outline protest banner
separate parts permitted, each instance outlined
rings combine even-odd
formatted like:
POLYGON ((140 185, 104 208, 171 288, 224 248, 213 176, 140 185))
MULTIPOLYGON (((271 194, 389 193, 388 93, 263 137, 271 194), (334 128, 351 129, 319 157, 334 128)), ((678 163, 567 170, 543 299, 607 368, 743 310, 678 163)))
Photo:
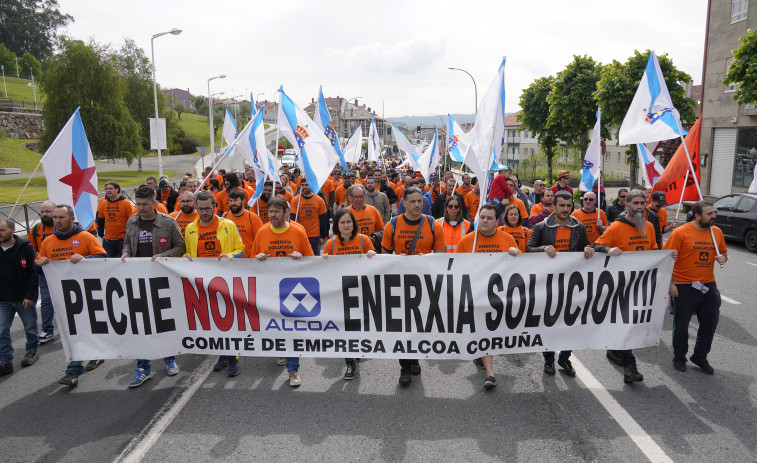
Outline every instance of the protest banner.
POLYGON ((669 251, 628 252, 614 258, 601 253, 588 260, 580 253, 559 253, 553 260, 544 254, 437 254, 421 256, 341 256, 301 258, 272 258, 263 262, 252 259, 225 260, 172 258, 148 259, 92 259, 73 264, 67 261, 53 261, 44 268, 68 359, 111 358, 157 358, 188 353, 208 355, 467 359, 496 354, 586 349, 626 349, 657 345, 668 303, 668 291, 674 262, 669 251))

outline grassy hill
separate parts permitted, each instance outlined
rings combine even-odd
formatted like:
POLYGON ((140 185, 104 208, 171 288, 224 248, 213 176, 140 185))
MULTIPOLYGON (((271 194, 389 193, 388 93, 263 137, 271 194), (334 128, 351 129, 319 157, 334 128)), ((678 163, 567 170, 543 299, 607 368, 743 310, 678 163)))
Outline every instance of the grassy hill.
MULTIPOLYGON (((26 85, 31 83, 31 80, 20 79, 6 75, 5 78, 5 88, 7 88, 8 97, 15 99, 21 99, 33 102, 34 100, 34 90, 32 86, 26 85)), ((36 88, 36 97, 38 102, 44 101, 44 97, 39 88, 36 88)), ((4 96, 5 91, 3 87, 0 87, 0 91, 4 96)))
MULTIPOLYGON (((189 113, 182 113, 179 123, 187 132, 198 140, 199 144, 198 146, 209 146, 209 129, 207 116, 198 115, 189 113)), ((219 136, 220 132, 216 135, 219 136)))

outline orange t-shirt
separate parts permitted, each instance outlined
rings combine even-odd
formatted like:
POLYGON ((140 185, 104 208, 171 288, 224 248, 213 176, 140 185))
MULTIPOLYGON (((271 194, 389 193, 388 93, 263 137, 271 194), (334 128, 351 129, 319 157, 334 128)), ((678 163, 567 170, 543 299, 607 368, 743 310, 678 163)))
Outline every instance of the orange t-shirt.
POLYGON ((398 201, 402 201, 404 194, 404 183, 400 182, 395 186, 397 187, 393 187, 398 199, 398 201))
POLYGON ((522 218, 528 217, 529 215, 524 203, 518 198, 514 196, 512 196, 509 200, 509 204, 516 204, 520 212, 522 218))
MULTIPOLYGON (((544 207, 543 203, 539 203, 534 205, 531 207, 530 216, 528 217, 534 217, 543 211, 545 207, 544 207)), ((524 216, 523 216, 521 217, 526 217, 524 216)))
POLYGON ((129 200, 125 199, 114 201, 110 201, 104 198, 98 203, 97 216, 105 220, 105 234, 104 238, 108 240, 119 240, 125 236, 126 226, 126 222, 130 216, 136 213, 136 209, 129 200))
POLYGON ((313 195, 309 198, 304 198, 298 194, 291 202, 290 212, 297 217, 297 222, 303 225, 309 238, 321 237, 320 224, 320 216, 326 213, 326 208, 325 203, 321 197, 313 195))
POLYGON ((633 226, 616 219, 595 242, 595 243, 602 246, 613 247, 617 247, 622 251, 641 251, 658 249, 656 241, 656 236, 653 225, 646 220, 646 233, 643 235, 633 226))
POLYGON ((255 212, 260 218, 263 224, 270 222, 268 214, 267 203, 268 202, 264 202, 260 197, 250 209, 251 211, 255 212))
POLYGON ((457 193, 461 194, 463 197, 470 192, 475 189, 475 185, 469 185, 468 187, 464 187, 461 185, 454 191, 457 193))
POLYGON ((341 206, 341 205, 346 203, 347 191, 347 189, 342 185, 341 185, 335 189, 335 197, 334 201, 337 206, 341 206))
POLYGON ((290 204, 290 208, 291 206, 293 198, 292 194, 289 191, 285 190, 284 189, 283 193, 276 193, 276 196, 281 196, 290 204))
POLYGON ((370 238, 363 234, 356 234, 356 236, 351 240, 343 242, 339 237, 335 236, 326 241, 322 254, 329 255, 364 254, 374 249, 373 245, 370 238))
POLYGON ((302 228, 288 224, 286 228, 282 229, 274 229, 268 224, 259 229, 252 247, 252 255, 255 256, 261 253, 265 253, 270 257, 285 257, 291 255, 293 251, 298 251, 304 256, 312 256, 314 255, 306 234, 302 228))
POLYGON ((557 252, 566 252, 570 250, 570 246, 571 228, 566 226, 558 226, 557 228, 555 240, 554 247, 557 252))
MULTIPOLYGON (((581 209, 577 209, 572 214, 579 222, 583 223, 586 229, 586 233, 590 244, 594 244, 600 235, 597 225, 597 214, 596 209, 594 212, 588 213, 581 209)), ((605 212, 600 209, 599 211, 603 226, 608 227, 608 221, 605 212)))
POLYGON ((530 237, 531 230, 523 226, 511 227, 508 225, 503 225, 500 229, 506 233, 513 237, 513 238, 517 244, 518 249, 522 252, 526 252, 526 246, 530 237))
POLYGON ((376 229, 383 229, 385 225, 378 210, 373 206, 365 204, 365 209, 359 211, 352 206, 347 207, 351 210, 357 220, 359 233, 366 235, 370 235, 374 233, 376 229))
POLYGON ((430 188, 430 186, 426 186, 428 192, 429 191, 432 198, 432 202, 435 202, 439 195, 443 193, 447 190, 445 185, 440 185, 434 188, 430 188))
POLYGON ((53 235, 54 227, 48 227, 44 225, 40 222, 37 227, 32 227, 32 232, 36 231, 36 234, 32 233, 28 234, 27 238, 30 242, 35 250, 35 251, 39 252, 40 246, 43 241, 48 237, 53 235))
POLYGON ((476 247, 475 252, 507 252, 512 247, 519 248, 513 237, 499 228, 497 228, 494 235, 490 236, 485 236, 479 233, 476 239, 476 233, 469 233, 460 240, 455 251, 457 253, 468 253, 472 252, 474 239, 476 240, 476 247))
POLYGON ((73 254, 78 254, 85 257, 89 256, 107 254, 96 237, 87 231, 82 231, 64 240, 59 239, 58 237, 53 235, 41 243, 40 250, 37 259, 44 256, 50 260, 62 260, 70 258, 73 254))
POLYGON ((254 213, 248 210, 243 210, 239 216, 235 216, 233 213, 229 212, 224 213, 222 217, 229 220, 235 224, 245 247, 245 253, 243 257, 246 258, 253 257, 251 253, 252 246, 257 232, 263 225, 261 219, 254 213))
POLYGON ((660 207, 658 211, 655 213, 659 216, 660 226, 661 229, 667 226, 667 211, 664 207, 660 207))
MULTIPOLYGON (((229 211, 229 205, 228 190, 223 190, 218 192, 216 196, 217 210, 221 213, 229 211)), ((245 196, 244 203, 242 203, 246 206, 250 198, 250 193, 246 188, 239 189, 244 192, 245 196)))
MULTIPOLYGON (((414 239, 419 222, 414 224, 406 222, 405 213, 397 217, 396 226, 394 231, 391 222, 385 225, 382 243, 382 247, 388 250, 393 251, 397 254, 407 253, 414 239), (392 243, 392 235, 394 239, 392 243)), ((414 250, 413 254, 424 254, 445 249, 446 247, 443 227, 437 222, 430 220, 426 217, 422 228, 414 250)))
MULTIPOLYGON (((678 250, 679 254, 673 268, 673 283, 690 283, 694 281, 699 281, 703 283, 710 283, 715 281, 714 272, 715 259, 716 255, 710 230, 699 230, 690 222, 675 228, 664 246, 664 249, 678 250)), ((726 244, 721 230, 714 225, 712 228, 721 254, 727 252, 726 244)))
MULTIPOLYGON (((329 198, 331 192, 334 192, 334 185, 332 181, 333 180, 328 179, 326 180, 325 180, 323 184, 322 183, 321 191, 324 195, 326 201, 330 201, 329 198)), ((328 206, 331 206, 331 202, 329 202, 328 206)))
POLYGON ((464 201, 469 213, 472 220, 474 219, 477 213, 480 201, 480 194, 475 194, 475 191, 472 191, 464 196, 464 201))
POLYGON ((222 253, 221 242, 217 239, 218 221, 216 217, 210 226, 203 226, 198 219, 198 232, 197 257, 217 257, 222 253))
POLYGON ((192 223, 199 215, 195 209, 190 215, 184 214, 180 209, 168 215, 170 215, 175 220, 179 226, 182 234, 183 235, 188 224, 192 223))

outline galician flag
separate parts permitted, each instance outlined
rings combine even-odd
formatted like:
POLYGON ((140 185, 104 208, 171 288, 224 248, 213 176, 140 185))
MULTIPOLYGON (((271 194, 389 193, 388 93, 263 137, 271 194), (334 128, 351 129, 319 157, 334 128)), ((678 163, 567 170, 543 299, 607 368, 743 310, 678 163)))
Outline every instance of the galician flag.
POLYGON ((436 171, 439 163, 439 154, 438 133, 435 128, 435 134, 427 148, 420 157, 418 161, 420 171, 427 184, 430 184, 430 175, 436 171))
POLYGON ((78 107, 49 148, 41 160, 46 179, 48 199, 57 204, 66 204, 74 208, 76 221, 85 229, 89 228, 94 221, 98 204, 97 179, 96 169, 93 157, 81 119, 78 107))
POLYGON ((348 167, 343 153, 340 146, 337 134, 330 116, 321 87, 319 87, 319 96, 314 115, 314 121, 321 129, 329 140, 339 158, 339 162, 344 170, 348 172, 348 167))
POLYGON ((448 113, 448 151, 452 159, 457 162, 464 162, 466 152, 468 151, 470 144, 467 138, 467 134, 463 131, 457 122, 448 113))
POLYGON ((406 153, 406 161, 409 165, 415 169, 419 169, 419 156, 416 147, 411 144, 404 135, 401 131, 399 131, 392 123, 392 133, 394 134, 395 140, 397 144, 397 148, 402 151, 406 153))
POLYGON ((254 193, 249 202, 250 206, 261 196, 264 184, 267 176, 270 172, 270 168, 269 161, 271 154, 265 144, 265 134, 263 122, 263 112, 257 112, 239 135, 236 145, 236 149, 240 151, 251 165, 256 179, 256 188, 254 193))
POLYGON ((361 154, 362 148, 362 124, 360 124, 353 134, 349 139, 343 151, 346 162, 355 164, 359 162, 361 154))
MULTIPOLYGON (((236 121, 232 115, 227 107, 226 109, 223 128, 222 135, 227 144, 227 145, 231 145, 236 138, 238 134, 236 121)), ((230 155, 231 153, 227 151, 226 155, 230 155)))
POLYGON ((642 143, 637 143, 637 150, 639 158, 639 164, 643 174, 644 182, 646 186, 654 186, 661 175, 664 169, 657 159, 653 155, 651 151, 642 143))
POLYGON ((368 161, 377 161, 378 163, 381 149, 380 147, 378 134, 375 122, 372 114, 371 117, 371 125, 369 130, 368 141, 368 161))
POLYGON ((679 137, 679 115, 673 104, 655 53, 651 50, 645 71, 638 86, 637 91, 621 126, 619 132, 619 141, 620 145, 655 142, 679 137))
POLYGON ((281 131, 301 157, 304 174, 313 192, 318 192, 331 173, 333 166, 338 162, 339 158, 330 142, 322 130, 308 117, 307 113, 294 103, 281 87, 281 103, 279 107, 278 119, 281 131))
POLYGON ((602 152, 601 139, 601 110, 598 109, 596 114, 597 120, 593 129, 590 142, 584 158, 580 186, 580 191, 592 191, 593 188, 601 173, 602 152))
MULTIPOLYGON (((505 59, 503 58, 497 74, 487 90, 478 108, 473 129, 469 133, 470 148, 465 155, 465 164, 471 168, 481 182, 488 178, 490 168, 501 152, 504 141, 505 97, 505 59)), ((482 182, 480 187, 482 193, 481 198, 488 198, 488 189, 482 182)))

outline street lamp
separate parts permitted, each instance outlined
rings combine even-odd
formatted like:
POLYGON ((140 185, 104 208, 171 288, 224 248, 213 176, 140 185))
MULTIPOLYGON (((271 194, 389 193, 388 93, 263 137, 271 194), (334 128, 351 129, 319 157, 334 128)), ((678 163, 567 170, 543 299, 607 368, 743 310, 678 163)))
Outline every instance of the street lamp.
POLYGON ((208 79, 208 94, 209 102, 208 100, 209 112, 209 132, 210 136, 209 140, 210 146, 210 150, 211 154, 214 153, 214 136, 213 127, 212 96, 210 90, 210 81, 217 79, 226 79, 226 74, 220 74, 222 75, 215 76, 208 79))
MULTIPOLYGON (((255 107, 254 109, 256 113, 258 110, 258 106, 259 96, 267 94, 264 92, 260 92, 262 93, 258 93, 255 97, 255 103, 254 101, 255 107)), ((252 102, 251 103, 252 105, 252 102)))
MULTIPOLYGON (((351 135, 350 131, 350 127, 348 126, 345 132, 344 138, 348 139, 351 135)), ((354 100, 360 98, 364 98, 361 96, 357 96, 347 99, 345 99, 346 103, 345 102, 345 107, 346 109, 346 105, 350 100, 354 100)), ((340 126, 343 118, 344 118, 343 113, 345 112, 340 110, 338 113, 340 116, 340 126)))
POLYGON ((235 110, 234 115, 235 121, 237 118, 237 111, 238 107, 237 98, 240 97, 244 97, 244 94, 240 94, 240 95, 233 96, 232 99, 234 103, 234 108, 235 110))
POLYGON ((7 89, 4 71, 4 65, 0 65, 0 69, 2 69, 3 82, 4 88, 4 97, 8 98, 7 97, 7 89))
POLYGON ((471 74, 463 69, 459 68, 450 67, 447 69, 452 70, 456 70, 461 71, 469 75, 469 76, 472 80, 474 85, 474 89, 475 107, 475 112, 477 115, 477 88, 475 80, 471 74))
MULTIPOLYGON (((176 35, 180 34, 183 30, 174 28, 169 31, 154 34, 151 39, 152 67, 152 72, 154 92, 154 97, 156 133, 159 115, 158 110, 157 90, 156 79, 156 72, 154 50, 154 40, 159 37, 167 34, 176 35)), ((158 161, 159 177, 163 175, 161 151, 159 143, 158 145, 157 153, 158 157, 158 161)), ((140 165, 141 163, 141 157, 140 159, 140 165)))

